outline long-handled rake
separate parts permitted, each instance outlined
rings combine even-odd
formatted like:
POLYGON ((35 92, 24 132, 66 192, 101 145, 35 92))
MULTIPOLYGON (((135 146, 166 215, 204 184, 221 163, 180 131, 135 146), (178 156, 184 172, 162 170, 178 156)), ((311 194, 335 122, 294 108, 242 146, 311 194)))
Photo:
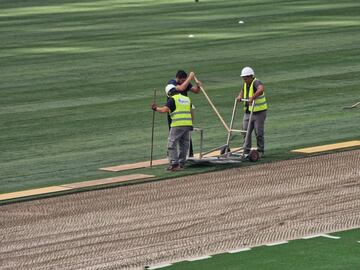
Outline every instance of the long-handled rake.
POLYGON ((356 102, 358 103, 353 104, 355 105, 343 107, 343 109, 352 109, 360 105, 360 102, 356 102))
MULTIPOLYGON (((152 167, 153 159, 153 153, 154 137, 155 115, 155 111, 153 111, 152 118, 152 126, 151 137, 151 141, 150 158, 150 167, 152 167)), ((156 103, 156 89, 154 89, 153 103, 156 103)))

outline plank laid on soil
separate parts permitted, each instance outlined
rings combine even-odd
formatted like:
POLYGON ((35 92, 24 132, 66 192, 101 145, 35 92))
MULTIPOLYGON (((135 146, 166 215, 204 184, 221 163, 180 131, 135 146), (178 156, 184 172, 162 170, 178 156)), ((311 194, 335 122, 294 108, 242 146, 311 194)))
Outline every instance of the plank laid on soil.
POLYGON ((94 186, 110 184, 123 182, 135 180, 153 178, 153 175, 139 174, 131 174, 133 175, 128 175, 110 178, 80 182, 66 184, 59 186, 54 186, 43 188, 29 190, 17 192, 2 194, 0 196, 0 201, 20 198, 39 195, 69 190, 86 187, 90 187, 94 186))
POLYGON ((35 189, 28 190, 24 191, 15 192, 2 194, 0 196, 0 201, 4 200, 8 200, 12 199, 25 197, 39 195, 44 194, 51 193, 68 190, 72 189, 73 188, 62 186, 50 186, 50 187, 35 189))
POLYGON ((305 148, 300 149, 292 150, 292 152, 305 153, 314 153, 327 151, 351 147, 360 146, 360 142, 359 140, 355 140, 353 141, 343 142, 341 143, 331 144, 313 147, 305 148))
MULTIPOLYGON (((101 168, 99 169, 105 171, 116 172, 121 171, 134 169, 145 168, 150 167, 150 161, 144 161, 146 162, 141 162, 129 164, 120 165, 116 166, 101 168)), ((160 159, 158 160, 153 160, 153 166, 168 164, 168 159, 160 159)))

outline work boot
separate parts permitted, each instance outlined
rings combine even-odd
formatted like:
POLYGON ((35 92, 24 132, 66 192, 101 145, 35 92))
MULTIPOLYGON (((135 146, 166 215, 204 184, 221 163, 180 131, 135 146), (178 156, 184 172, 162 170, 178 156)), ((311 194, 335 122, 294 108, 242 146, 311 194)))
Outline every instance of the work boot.
POLYGON ((184 169, 185 167, 185 163, 180 163, 179 165, 181 169, 184 169))
POLYGON ((172 172, 177 171, 183 170, 182 169, 179 164, 173 164, 175 165, 171 165, 165 170, 170 171, 174 171, 172 172))

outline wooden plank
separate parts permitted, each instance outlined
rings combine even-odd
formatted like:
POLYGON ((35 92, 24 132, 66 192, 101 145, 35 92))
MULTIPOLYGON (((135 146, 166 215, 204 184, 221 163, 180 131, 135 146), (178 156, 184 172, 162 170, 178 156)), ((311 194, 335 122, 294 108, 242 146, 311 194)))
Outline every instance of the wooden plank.
POLYGON ((55 192, 64 191, 72 189, 73 188, 62 186, 50 186, 50 187, 35 189, 22 191, 9 193, 4 194, 0 194, 0 201, 3 200, 7 200, 12 199, 25 197, 37 195, 46 194, 55 192))
POLYGON ((360 146, 360 141, 358 140, 353 140, 355 141, 351 141, 339 143, 325 145, 313 147, 299 149, 293 150, 290 152, 305 153, 313 153, 322 152, 339 149, 347 148, 351 147, 360 146))
POLYGON ((128 175, 110 178, 80 182, 66 184, 58 186, 52 186, 44 188, 35 189, 23 191, 8 193, 4 194, 0 194, 0 201, 13 199, 31 196, 46 194, 62 191, 71 190, 79 188, 95 186, 123 182, 141 179, 151 178, 155 177, 154 175, 138 174, 131 174, 133 175, 128 175))
MULTIPOLYGON (((122 171, 127 170, 135 169, 144 168, 150 167, 150 161, 144 161, 146 162, 141 162, 129 164, 120 165, 116 166, 101 168, 99 170, 114 172, 122 171)), ((153 166, 162 165, 166 164, 169 162, 168 159, 160 159, 158 160, 153 160, 153 166)))
POLYGON ((128 175, 116 177, 101 179, 89 181, 82 182, 72 183, 61 185, 61 187, 73 189, 87 187, 110 184, 115 183, 125 182, 134 180, 151 178, 155 177, 154 175, 138 174, 131 174, 133 175, 128 175))

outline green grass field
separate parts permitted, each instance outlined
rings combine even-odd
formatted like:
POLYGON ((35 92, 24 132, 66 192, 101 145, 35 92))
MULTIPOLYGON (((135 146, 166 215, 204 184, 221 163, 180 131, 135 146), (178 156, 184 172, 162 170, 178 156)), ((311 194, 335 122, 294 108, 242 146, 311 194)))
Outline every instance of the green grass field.
MULTIPOLYGON (((150 106, 154 87, 159 91, 159 104, 164 102, 164 85, 179 69, 194 70, 225 119, 230 120, 233 101, 242 83, 239 75, 242 67, 248 65, 254 68, 258 78, 264 82, 270 108, 266 128, 266 162, 291 157, 290 149, 356 139, 360 138, 360 109, 342 110, 342 106, 349 106, 360 100, 360 2, 356 0, 311 0, 306 1, 238 0, 217 1, 213 0, 188 1, 140 0, 117 1, 61 0, 45 1, 41 0, 11 1, 0 0, 0 59, 1 63, 0 82, 0 193, 15 191, 57 184, 109 177, 119 174, 97 171, 101 167, 149 160, 152 112, 150 106), (187 38, 190 33, 195 38, 187 38)), ((205 129, 205 147, 210 148, 225 143, 226 133, 202 94, 191 96, 196 107, 196 125, 205 129)), ((155 158, 165 158, 166 148, 167 124, 165 115, 156 115, 155 158)), ((138 170, 161 177, 168 177, 163 166, 159 168, 138 170)), ((210 167, 200 168, 194 167, 181 174, 194 173, 214 169, 210 167)))
POLYGON ((211 256, 211 258, 192 262, 187 261, 176 263, 168 267, 158 268, 165 270, 243 270, 257 270, 261 269, 272 270, 278 270, 282 269, 293 270, 317 270, 321 269, 332 270, 350 270, 359 269, 360 265, 360 258, 358 255, 360 251, 360 230, 351 230, 330 235, 340 237, 340 239, 332 239, 321 237, 291 241, 287 244, 283 244, 276 246, 264 246, 256 247, 250 250, 232 254, 227 253, 211 256))

